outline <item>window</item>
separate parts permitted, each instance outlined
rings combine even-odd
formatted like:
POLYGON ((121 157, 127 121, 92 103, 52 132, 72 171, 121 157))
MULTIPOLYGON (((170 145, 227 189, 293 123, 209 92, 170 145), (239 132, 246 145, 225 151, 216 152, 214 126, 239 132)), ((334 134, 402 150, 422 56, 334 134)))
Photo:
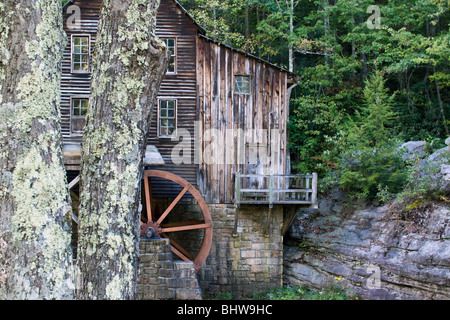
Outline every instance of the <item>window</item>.
POLYGON ((90 36, 72 36, 72 50, 71 48, 72 55, 71 60, 72 58, 72 73, 88 73, 90 68, 89 64, 90 60, 90 36))
POLYGON ((249 94, 250 92, 250 77, 247 75, 243 75, 245 76, 235 76, 235 93, 238 94, 249 94))
POLYGON ((170 51, 169 64, 168 66, 167 73, 176 73, 176 39, 174 38, 168 38, 166 39, 162 39, 166 44, 167 50, 170 51))
POLYGON ((176 126, 176 100, 159 100, 158 127, 158 137, 171 137, 175 134, 176 126))
POLYGON ((82 97, 78 97, 76 98, 72 98, 71 101, 71 130, 72 134, 82 134, 84 129, 85 123, 85 117, 87 113, 88 105, 88 98, 82 97))

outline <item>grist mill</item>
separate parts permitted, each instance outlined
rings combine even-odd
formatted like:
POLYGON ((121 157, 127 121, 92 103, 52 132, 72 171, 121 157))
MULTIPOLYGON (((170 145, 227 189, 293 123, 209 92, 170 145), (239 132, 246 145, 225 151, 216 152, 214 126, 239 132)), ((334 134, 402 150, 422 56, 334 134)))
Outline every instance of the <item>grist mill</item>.
MULTIPOLYGON (((161 0, 157 21, 157 34, 171 52, 169 65, 158 95, 158 103, 154 110, 143 169, 145 173, 142 183, 142 209, 140 256, 139 299, 202 299, 202 291, 211 294, 230 292, 235 296, 250 297, 256 292, 281 286, 283 270, 283 237, 299 206, 313 207, 317 205, 317 174, 290 175, 287 143, 287 124, 290 92, 297 82, 296 75, 268 62, 208 38, 205 31, 176 0, 161 0)), ((68 42, 64 55, 61 88, 61 106, 65 164, 75 212, 77 205, 82 136, 89 97, 91 93, 91 57, 94 52, 101 0, 69 1, 64 8, 65 29, 68 42), (68 8, 73 5, 79 6, 81 13, 81 23, 75 28, 66 26, 71 14, 68 8)), ((76 242, 76 224, 74 224, 74 242, 76 242)))

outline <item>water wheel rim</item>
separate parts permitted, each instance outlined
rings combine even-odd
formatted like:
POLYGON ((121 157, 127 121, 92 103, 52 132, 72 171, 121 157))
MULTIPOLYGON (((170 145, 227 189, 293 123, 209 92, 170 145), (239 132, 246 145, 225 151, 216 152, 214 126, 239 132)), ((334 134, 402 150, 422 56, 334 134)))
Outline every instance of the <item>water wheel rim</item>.
MULTIPOLYGON (((195 269, 198 271, 205 262, 209 254, 211 248, 213 232, 213 227, 211 215, 208 207, 204 199, 200 193, 195 187, 182 177, 166 171, 156 170, 146 170, 144 174, 146 203, 148 209, 149 208, 150 202, 150 197, 148 183, 148 179, 154 177, 169 180, 183 187, 182 191, 168 208, 172 207, 168 213, 167 209, 163 214, 156 222, 160 224, 175 206, 185 193, 189 192, 193 196, 200 208, 203 216, 203 220, 201 223, 189 225, 183 228, 170 226, 166 227, 161 224, 161 235, 166 238, 169 238, 172 252, 185 261, 193 261, 195 269), (191 256, 174 240, 167 235, 168 232, 191 230, 195 229, 204 229, 202 243, 199 250, 195 256, 191 256)), ((157 220, 150 216, 149 220, 157 220)))

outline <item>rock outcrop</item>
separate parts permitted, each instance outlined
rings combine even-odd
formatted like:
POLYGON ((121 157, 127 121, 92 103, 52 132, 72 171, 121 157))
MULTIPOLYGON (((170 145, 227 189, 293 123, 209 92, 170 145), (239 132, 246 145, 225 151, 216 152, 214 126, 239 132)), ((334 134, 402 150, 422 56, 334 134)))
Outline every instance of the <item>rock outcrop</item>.
POLYGON ((445 142, 447 146, 430 154, 426 152, 426 143, 422 141, 411 141, 402 145, 401 150, 404 159, 411 167, 411 179, 408 186, 413 192, 425 192, 443 201, 415 202, 408 205, 390 204, 382 206, 367 206, 364 202, 347 199, 343 192, 335 191, 319 201, 319 210, 309 209, 300 210, 297 216, 285 237, 284 260, 284 282, 291 285, 302 285, 319 289, 334 285, 346 288, 364 299, 450 299, 450 196, 450 136, 445 142))
POLYGON ((285 237, 284 268, 284 283, 295 286, 300 285, 320 289, 334 284, 352 291, 362 299, 450 299, 450 211, 448 203, 430 203, 417 206, 410 210, 401 210, 395 205, 386 205, 379 207, 367 207, 362 203, 349 202, 342 193, 320 201, 318 210, 309 209, 301 210, 285 237))
POLYGON ((403 156, 405 160, 409 161, 413 164, 415 184, 416 183, 431 192, 437 192, 447 196, 450 195, 450 137, 445 141, 448 146, 435 151, 431 154, 427 154, 425 151, 425 142, 419 141, 411 141, 403 144, 402 148, 405 152, 403 156))

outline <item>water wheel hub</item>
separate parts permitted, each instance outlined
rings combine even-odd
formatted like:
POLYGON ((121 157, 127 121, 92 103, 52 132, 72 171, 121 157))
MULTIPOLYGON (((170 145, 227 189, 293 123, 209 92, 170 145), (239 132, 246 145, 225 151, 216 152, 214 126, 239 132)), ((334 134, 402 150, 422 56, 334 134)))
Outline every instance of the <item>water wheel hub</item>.
POLYGON ((160 238, 161 234, 161 226, 157 223, 150 221, 148 221, 148 222, 141 225, 141 229, 140 234, 141 237, 150 239, 155 238, 160 238))

